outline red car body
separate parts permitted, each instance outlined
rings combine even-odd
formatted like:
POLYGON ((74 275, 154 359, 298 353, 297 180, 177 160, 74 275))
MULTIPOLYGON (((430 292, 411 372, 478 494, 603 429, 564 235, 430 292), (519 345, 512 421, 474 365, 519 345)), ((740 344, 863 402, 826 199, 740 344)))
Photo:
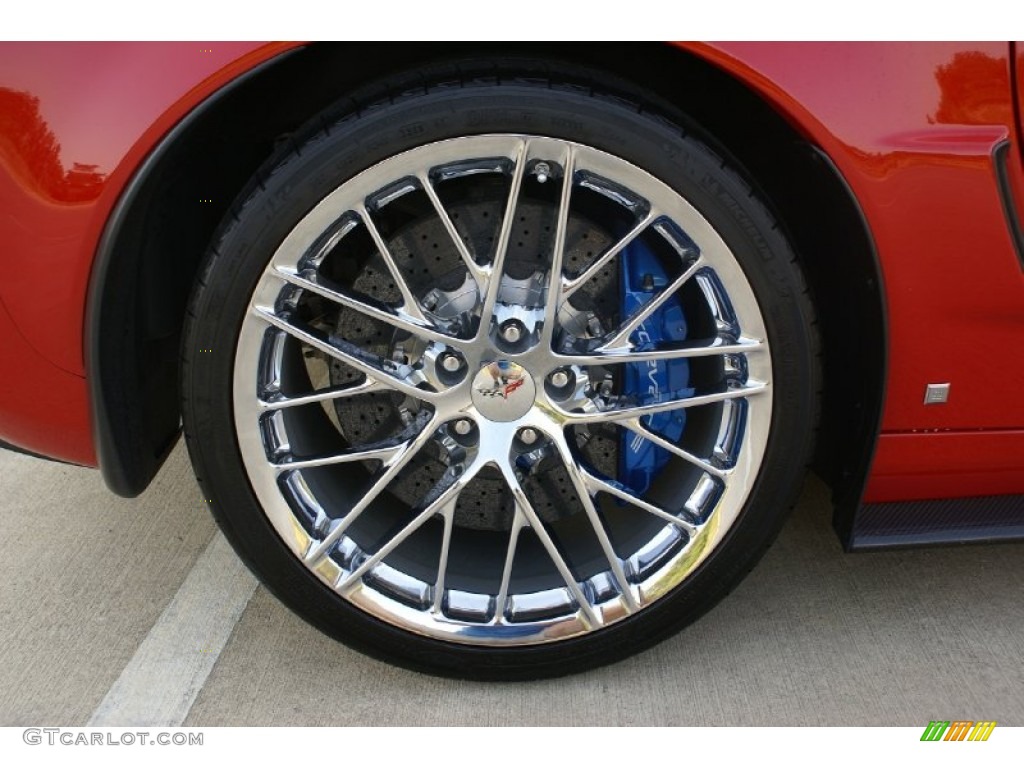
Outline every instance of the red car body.
MULTIPOLYGON (((681 72, 708 71, 754 98, 813 149, 847 191, 877 261, 865 284, 878 300, 837 337, 865 346, 846 361, 833 343, 825 390, 832 386, 833 432, 842 431, 845 410, 861 409, 859 432, 825 435, 851 457, 837 481, 837 526, 847 546, 855 546, 865 510, 895 516, 918 532, 899 541, 928 540, 930 531, 958 529, 945 540, 1018 536, 1024 529, 1024 362, 1024 266, 1020 228, 1024 215, 1021 106, 1024 50, 1012 44, 765 44, 683 44, 658 49, 659 62, 677 61, 681 72), (873 382, 866 397, 846 397, 836 380, 864 375, 866 367, 873 382), (951 383, 948 403, 925 405, 925 387, 935 383, 951 383), (965 499, 953 507, 908 506, 906 502, 965 499), (987 521, 965 534, 962 521, 977 513, 987 521), (996 521, 984 517, 995 505, 996 521)), ((102 465, 109 483, 117 471, 105 465, 118 450, 102 447, 105 429, 97 423, 96 375, 88 353, 98 328, 86 320, 108 283, 98 266, 133 185, 145 182, 147 163, 205 103, 247 81, 269 76, 309 48, 290 44, 213 43, 115 44, 4 44, 0 49, 0 366, 4 374, 0 439, 31 452, 87 466, 102 465)), ((221 195, 186 186, 190 206, 227 206, 221 195)), ((110 482, 121 493, 138 493, 156 468, 150 468, 130 483, 110 482)), ((818 254, 820 272, 841 271, 841 254, 818 254)), ((119 406, 108 397, 106 419, 119 406)))

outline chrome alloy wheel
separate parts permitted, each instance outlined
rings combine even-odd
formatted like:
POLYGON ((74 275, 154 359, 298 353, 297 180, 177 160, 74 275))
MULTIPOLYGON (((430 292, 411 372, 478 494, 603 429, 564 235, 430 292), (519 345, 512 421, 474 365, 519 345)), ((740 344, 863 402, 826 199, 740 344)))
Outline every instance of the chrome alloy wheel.
POLYGON ((278 535, 311 572, 350 603, 395 627, 449 642, 493 646, 532 645, 593 632, 645 609, 682 583, 728 534, 756 480, 767 444, 772 408, 772 365, 762 317, 748 280, 726 243, 704 217, 672 188, 623 159, 577 143, 539 136, 484 134, 425 144, 376 164, 338 187, 305 215, 280 244, 257 284, 238 338, 233 379, 234 422, 244 466, 255 494, 278 535), (661 271, 643 276, 647 299, 632 307, 623 302, 622 263, 628 250, 641 243, 661 271), (666 340, 646 327, 671 301, 685 320, 686 339, 666 340), (623 452, 641 445, 656 453, 650 483, 633 482, 623 452), (686 361, 686 386, 663 391, 653 369, 686 361), (685 412, 685 428, 677 435, 656 427, 659 414, 685 412))

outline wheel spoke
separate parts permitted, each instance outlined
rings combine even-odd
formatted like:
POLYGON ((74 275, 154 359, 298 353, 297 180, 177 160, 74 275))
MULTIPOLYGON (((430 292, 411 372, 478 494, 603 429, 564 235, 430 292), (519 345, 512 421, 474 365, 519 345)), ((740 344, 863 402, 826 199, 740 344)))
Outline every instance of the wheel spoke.
POLYGON ((734 341, 724 337, 717 337, 709 342, 685 342, 652 350, 637 350, 627 347, 597 350, 591 353, 573 354, 556 353, 552 355, 557 364, 587 366, 633 363, 649 361, 671 360, 709 357, 727 354, 748 354, 764 349, 765 345, 761 341, 744 337, 734 341))
POLYGON ((668 441, 642 424, 639 418, 632 418, 618 422, 623 426, 635 434, 706 472, 720 479, 724 479, 729 475, 729 471, 721 469, 694 455, 677 445, 668 441))
POLYGON ((460 475, 456 476, 449 471, 450 476, 444 477, 430 490, 424 500, 424 505, 421 511, 397 533, 339 583, 337 589, 343 594, 352 587, 372 568, 392 552, 430 519, 436 515, 441 514, 449 505, 453 505, 458 496, 478 470, 473 465, 460 475))
POLYGON ((551 258, 551 263, 547 287, 543 326, 539 344, 545 349, 550 349, 563 287, 563 267, 567 227, 575 169, 575 153, 571 145, 569 145, 562 160, 563 170, 563 182, 557 215, 551 258))
POLYGON ((596 536, 621 594, 627 611, 631 613, 640 608, 622 568, 622 562, 614 550, 607 532, 601 520, 586 483, 586 478, 569 448, 563 432, 552 438, 575 490, 596 536))
POLYGON ((562 301, 566 300, 596 275, 616 256, 650 226, 657 217, 656 212, 652 210, 645 215, 634 227, 603 253, 582 272, 576 277, 570 280, 564 280, 562 288, 562 301))
POLYGON ((682 518, 647 502, 637 496, 620 483, 601 478, 590 472, 584 471, 584 481, 589 493, 594 494, 604 492, 630 504, 684 530, 691 538, 697 533, 697 529, 693 522, 682 518))
POLYGON ((457 337, 443 332, 430 325, 411 316, 404 316, 400 311, 396 313, 384 305, 378 305, 372 300, 363 300, 345 294, 322 285, 316 277, 300 274, 288 267, 276 267, 276 274, 290 284, 313 293, 341 305, 357 311, 369 317, 386 323, 397 329, 405 331, 426 339, 456 346, 465 342, 457 337))
POLYGON ((497 302, 509 242, 514 222, 516 209, 525 169, 525 160, 528 143, 521 140, 513 156, 514 165, 510 188, 493 260, 486 272, 487 278, 487 289, 484 295, 477 340, 485 338, 489 331, 490 320, 497 302))
POLYGON ((602 352, 623 347, 629 348, 629 338, 638 327, 643 323, 701 269, 706 265, 702 258, 697 258, 687 269, 657 295, 640 308, 622 325, 613 338, 597 349, 602 352))
POLYGON ((516 505, 538 537, 542 545, 558 571, 570 593, 576 601, 586 622, 592 629, 602 624, 601 618, 589 601, 548 533, 533 508, 511 466, 505 463, 500 468, 513 495, 516 505))
POLYGON ((499 623, 503 620, 517 544, 520 532, 527 523, 526 518, 518 504, 516 504, 514 516, 507 546, 500 586, 496 600, 495 621, 499 623))
POLYGON ((449 504, 442 514, 444 523, 442 542, 438 565, 438 570, 433 589, 433 598, 431 610, 434 614, 440 613, 442 606, 453 525, 454 521, 454 504, 449 504))
POLYGON ((388 389, 378 381, 369 377, 360 382, 340 387, 334 387, 318 391, 308 395, 289 397, 277 394, 270 399, 259 399, 258 404, 259 409, 265 411, 276 410, 347 398, 388 389))
POLYGON ((344 451, 334 454, 320 457, 305 459, 291 459, 273 464, 278 473, 293 470, 328 466, 347 463, 366 461, 381 461, 386 463, 402 452, 407 447, 407 442, 389 441, 388 443, 344 451))
POLYGON ((767 384, 758 382, 741 386, 724 392, 671 399, 644 405, 619 408, 615 407, 590 413, 562 412, 561 417, 567 423, 621 422, 667 411, 710 404, 732 399, 749 397, 765 392, 768 388, 767 384))
POLYGON ((362 221, 377 249, 403 299, 402 309, 406 314, 425 325, 427 321, 421 309, 418 301, 412 293, 400 272, 392 254, 372 219, 370 213, 363 205, 356 206, 356 212, 362 221))
POLYGON ((427 173, 421 172, 417 177, 421 186, 432 204, 438 217, 445 229, 471 277, 477 286, 478 294, 482 296, 484 292, 486 280, 486 273, 474 259, 467 246, 459 234, 438 195, 427 173))
POLYGON ((341 341, 330 343, 282 318, 267 309, 256 306, 252 309, 256 316, 297 339, 345 363, 368 376, 388 385, 394 389, 417 399, 429 402, 438 399, 439 393, 421 389, 412 384, 373 365, 372 361, 377 360, 354 345, 341 341))
POLYGON ((304 559, 309 567, 314 567, 325 557, 341 538, 349 527, 377 497, 427 442, 439 425, 439 420, 435 417, 430 419, 426 425, 418 435, 402 444, 402 450, 385 462, 377 477, 363 496, 334 527, 327 536, 309 550, 304 559))

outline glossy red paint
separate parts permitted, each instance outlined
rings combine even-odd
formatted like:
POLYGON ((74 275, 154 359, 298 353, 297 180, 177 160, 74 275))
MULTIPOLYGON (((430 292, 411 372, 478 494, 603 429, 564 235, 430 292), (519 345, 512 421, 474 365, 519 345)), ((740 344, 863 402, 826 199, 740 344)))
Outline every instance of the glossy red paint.
MULTIPOLYGON (((1012 45, 1014 56, 1014 80, 1016 95, 1015 109, 1018 145, 1024 149, 1020 143, 1024 138, 1024 41, 1017 41, 1012 45)), ((1024 169, 1024 150, 1018 156, 1024 169)))
POLYGON ((1019 220, 1024 227, 1024 42, 1015 42, 1011 46, 1014 63, 1012 79, 1016 97, 1014 104, 1015 121, 1015 142, 1017 151, 1009 167, 1009 178, 1013 197, 1018 213, 1019 220))
POLYGON ((975 471, 973 454, 965 453, 961 469, 951 459, 950 445, 987 454, 1009 449, 1018 458, 1016 475, 1005 479, 997 493, 1024 493, 1024 477, 1019 459, 1024 443, 1019 433, 977 433, 969 442, 938 437, 942 431, 1019 429, 1024 427, 1024 398, 1020 398, 1021 358, 1018 352, 1024 331, 1024 278, 1002 212, 991 152, 1004 139, 1017 142, 1010 75, 1009 46, 1005 43, 889 43, 793 44, 730 43, 685 46, 733 74, 765 97, 800 131, 830 155, 862 206, 875 240, 884 277, 889 319, 889 366, 882 438, 865 501, 921 498, 932 493, 919 479, 929 472, 947 497, 993 494, 987 475, 975 471), (944 405, 923 405, 927 383, 952 382, 950 401, 944 405), (918 464, 913 476, 901 481, 900 451, 889 447, 912 444, 918 464), (890 440, 890 435, 918 432, 913 440, 890 440))
POLYGON ((96 459, 90 431, 88 394, 84 378, 59 369, 41 356, 17 329, 4 305, 0 302, 0 370, 4 371, 3 406, 0 410, 0 439, 44 455, 59 458, 69 462, 91 466, 95 465, 96 459))
POLYGON ((865 495, 873 501, 897 501, 911 499, 939 499, 962 497, 963 486, 980 489, 974 496, 1020 494, 1022 468, 1024 464, 1024 430, 997 430, 993 431, 889 434, 882 436, 877 447, 875 468, 865 495))
MULTIPOLYGON (((1013 182, 1024 190, 1019 127, 1013 109, 1012 70, 1024 82, 1024 58, 1004 43, 960 44, 778 44, 726 43, 683 45, 754 89, 833 159, 863 207, 879 252, 889 312, 890 356, 883 430, 866 501, 1024 492, 1024 472, 1014 471, 1024 450, 1024 399, 1017 396, 1021 377, 1020 339, 1024 333, 1024 278, 1003 218, 992 159, 993 148, 1004 139, 1014 142, 1013 182), (923 406, 925 384, 946 381, 953 385, 949 404, 923 406), (1013 461, 1002 469, 978 467, 978 458, 999 453, 1013 461)), ((5 438, 31 449, 81 463, 94 463, 84 382, 82 331, 87 284, 98 241, 110 213, 134 172, 163 135, 211 92, 291 45, 242 43, 4 44, 0 49, 0 267, 5 277, 0 286, 0 365, 24 373, 16 379, 0 427, 5 438), (38 290, 45 269, 47 291, 38 290)))
POLYGON ((81 333, 86 285, 100 234, 122 190, 150 150, 180 119, 217 88, 288 47, 280 44, 236 43, 88 43, 16 44, 0 46, 0 82, 7 100, 24 103, 19 113, 6 108, 0 148, 0 197, 10 218, 3 234, 14 238, 0 256, 0 267, 6 272, 0 293, 23 333, 45 356, 70 373, 84 375, 81 333), (45 265, 50 275, 48 294, 41 297, 33 270, 18 267, 25 264, 45 265))
MULTIPOLYGON (((61 408, 38 421, 38 435, 27 430, 6 438, 30 449, 80 463, 95 464, 85 392, 82 333, 88 280, 99 240, 110 213, 132 175, 161 138, 205 97, 244 72, 289 48, 291 44, 231 43, 6 43, 0 47, 0 223, 0 271, 0 298, 6 307, 8 320, 37 359, 31 367, 33 376, 9 383, 27 402, 42 392, 76 392, 65 401, 76 406, 61 408), (55 427, 62 435, 57 441, 52 438, 55 427), (43 272, 46 290, 40 290, 43 272)), ((18 344, 13 334, 4 333, 0 355, 9 356, 18 344)))

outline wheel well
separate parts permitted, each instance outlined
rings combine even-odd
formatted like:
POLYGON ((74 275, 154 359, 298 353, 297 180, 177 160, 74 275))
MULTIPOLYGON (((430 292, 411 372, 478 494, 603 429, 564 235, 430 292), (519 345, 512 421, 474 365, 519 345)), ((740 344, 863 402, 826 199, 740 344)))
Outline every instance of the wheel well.
POLYGON ((718 68, 685 51, 669 46, 645 44, 559 45, 394 45, 387 48, 366 44, 317 44, 277 57, 215 94, 183 121, 149 157, 124 194, 100 244, 90 292, 85 343, 97 446, 106 483, 117 493, 132 497, 148 485, 177 436, 180 417, 177 384, 179 341, 186 303, 203 255, 217 227, 254 173, 293 132, 342 96, 370 82, 439 60, 511 57, 543 70, 546 61, 560 61, 599 80, 603 89, 620 89, 660 110, 681 111, 693 121, 694 130, 745 170, 784 228, 802 263, 818 310, 826 381, 815 468, 832 485, 837 528, 844 537, 867 475, 880 421, 885 374, 886 340, 881 277, 869 230, 857 203, 831 161, 757 94, 718 68))

